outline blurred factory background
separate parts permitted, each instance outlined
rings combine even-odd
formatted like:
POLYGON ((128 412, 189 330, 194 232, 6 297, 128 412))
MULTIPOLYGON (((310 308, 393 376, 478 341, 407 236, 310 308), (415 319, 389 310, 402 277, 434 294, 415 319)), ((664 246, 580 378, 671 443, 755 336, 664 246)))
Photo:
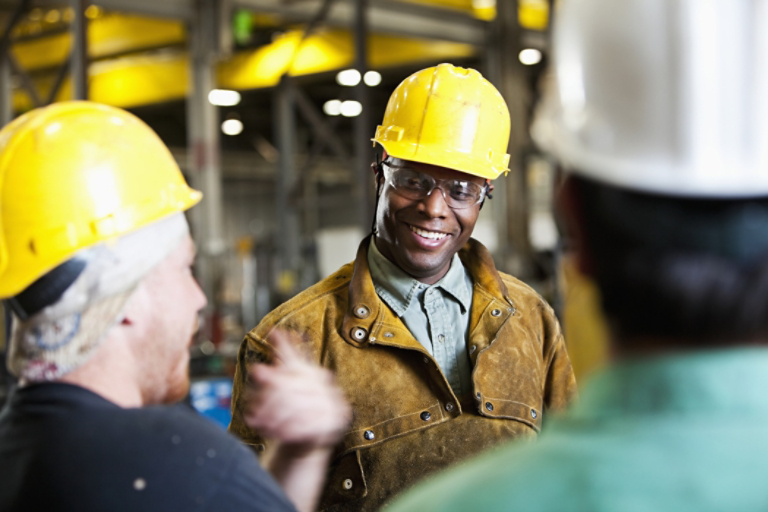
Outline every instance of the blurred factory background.
POLYGON ((127 0, 71 1, 37 0, 0 0, 0 120, 2 124, 37 106, 71 98, 88 99, 128 109, 149 124, 170 147, 191 185, 205 193, 204 201, 189 214, 199 253, 196 274, 210 302, 193 351, 191 400, 223 423, 222 411, 228 408, 227 382, 234 369, 234 357, 243 335, 274 307, 353 259, 360 239, 370 231, 374 194, 370 164, 376 158, 371 139, 393 89, 412 72, 442 62, 478 69, 503 92, 512 116, 511 174, 499 180, 490 205, 484 209, 474 235, 493 251, 498 268, 525 280, 546 297, 559 313, 577 374, 581 377, 605 359, 605 329, 598 315, 594 290, 574 269, 558 235, 552 204, 556 168, 529 141, 529 123, 540 80, 546 69, 553 0, 127 0))

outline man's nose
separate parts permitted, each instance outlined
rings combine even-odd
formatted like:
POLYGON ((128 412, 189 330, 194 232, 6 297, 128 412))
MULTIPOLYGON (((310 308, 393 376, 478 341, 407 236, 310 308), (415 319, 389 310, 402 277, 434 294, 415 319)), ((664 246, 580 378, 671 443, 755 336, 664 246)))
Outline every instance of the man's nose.
POLYGON ((448 213, 450 209, 446 201, 446 192, 441 187, 436 186, 427 196, 420 201, 420 205, 423 207, 423 211, 431 218, 441 217, 445 217, 448 213))

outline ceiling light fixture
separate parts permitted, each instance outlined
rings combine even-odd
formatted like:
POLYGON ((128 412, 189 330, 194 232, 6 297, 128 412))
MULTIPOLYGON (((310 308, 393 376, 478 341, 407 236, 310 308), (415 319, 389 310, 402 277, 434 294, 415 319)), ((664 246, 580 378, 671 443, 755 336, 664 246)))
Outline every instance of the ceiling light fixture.
POLYGON ((222 124, 221 127, 223 133, 230 136, 234 136, 238 135, 243 132, 244 124, 238 119, 233 118, 225 120, 222 124))
POLYGON ((382 77, 380 73, 376 71, 371 70, 366 72, 363 78, 365 84, 370 87, 374 87, 379 85, 382 81, 382 77))
POLYGON ((540 50, 532 48, 527 48, 520 51, 519 55, 519 59, 521 63, 528 66, 538 64, 542 59, 542 54, 540 50))
POLYGON ((355 86, 359 84, 361 80, 361 76, 360 72, 356 69, 348 69, 339 72, 336 77, 336 80, 339 85, 351 87, 355 86))
POLYGON ((241 96, 239 92, 232 90, 214 89, 209 92, 208 99, 211 104, 217 106, 233 106, 239 104, 241 100, 241 96))
POLYGON ((360 115, 362 111, 362 105, 360 102, 353 100, 346 100, 341 105, 340 112, 342 116, 349 117, 355 117, 360 115))

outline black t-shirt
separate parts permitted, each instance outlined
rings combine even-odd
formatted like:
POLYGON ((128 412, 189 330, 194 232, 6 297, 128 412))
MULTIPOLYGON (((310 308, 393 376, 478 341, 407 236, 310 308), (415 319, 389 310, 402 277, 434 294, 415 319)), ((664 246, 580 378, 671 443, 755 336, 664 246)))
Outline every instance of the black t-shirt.
POLYGON ((48 383, 25 387, 14 392, 0 415, 0 512, 75 511, 79 512, 162 511, 261 511, 278 512, 295 510, 276 483, 259 465, 255 456, 231 436, 183 405, 124 409, 83 388, 61 383, 48 383))

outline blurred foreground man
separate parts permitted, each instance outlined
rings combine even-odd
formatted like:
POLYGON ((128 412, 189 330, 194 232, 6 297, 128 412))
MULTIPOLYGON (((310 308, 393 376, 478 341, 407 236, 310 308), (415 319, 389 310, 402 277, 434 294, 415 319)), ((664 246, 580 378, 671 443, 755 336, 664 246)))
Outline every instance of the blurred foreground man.
MULTIPOLYGON (((274 480, 261 469, 255 457, 236 440, 184 406, 159 407, 182 399, 188 391, 189 347, 205 297, 191 274, 194 250, 183 211, 197 203, 202 195, 188 187, 169 151, 148 127, 126 111, 87 102, 66 102, 30 112, 0 130, 0 295, 14 312, 9 358, 10 370, 21 380, 0 416, 0 511, 177 511, 210 510, 295 511, 274 480)), ((249 397, 248 421, 256 427, 286 416, 301 424, 312 418, 314 431, 310 437, 290 427, 274 435, 322 461, 304 473, 305 487, 291 496, 301 510, 312 510, 325 473, 324 461, 347 424, 348 409, 327 373, 299 359, 283 333, 274 338, 280 365, 254 369, 254 380, 289 382, 292 395, 287 406, 275 401, 285 397, 255 393, 249 397)))
POLYGON ((384 161, 375 163, 378 203, 372 236, 361 241, 356 260, 273 311, 243 340, 234 387, 232 431, 275 461, 291 457, 268 445, 269 434, 246 426, 243 416, 243 396, 248 368, 254 363, 271 359, 267 337, 276 326, 303 334, 307 352, 323 366, 334 371, 354 410, 352 426, 338 445, 320 507, 329 510, 376 510, 389 498, 429 474, 507 439, 535 439, 547 410, 564 407, 575 393, 575 381, 559 325, 551 308, 533 290, 511 276, 497 272, 487 249, 470 237, 487 194, 494 188, 489 182, 507 171, 510 119, 506 104, 498 91, 477 72, 444 64, 415 73, 396 88, 374 139, 384 150, 384 161))
POLYGON ((768 466, 768 138, 768 2, 747 0, 568 0, 558 14, 555 41, 556 89, 548 91, 534 128, 535 138, 571 172, 562 194, 565 218, 571 222, 581 268, 596 280, 611 327, 615 363, 585 386, 579 404, 565 417, 551 422, 537 445, 503 447, 421 487, 392 506, 392 512, 419 511, 763 511, 768 507, 768 488, 763 484, 768 466))

